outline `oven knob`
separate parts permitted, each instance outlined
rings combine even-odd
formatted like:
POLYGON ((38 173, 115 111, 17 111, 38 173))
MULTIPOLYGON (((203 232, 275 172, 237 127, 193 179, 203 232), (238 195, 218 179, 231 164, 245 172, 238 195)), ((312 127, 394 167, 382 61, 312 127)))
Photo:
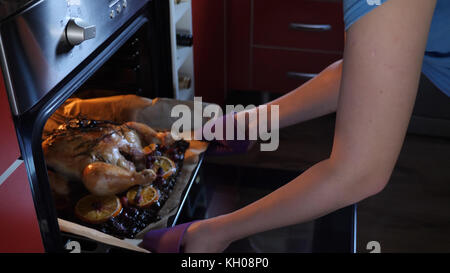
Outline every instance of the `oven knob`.
POLYGON ((96 26, 94 25, 89 25, 87 24, 82 20, 78 18, 76 19, 70 19, 67 25, 66 30, 66 36, 67 40, 70 45, 74 46, 78 45, 87 40, 92 39, 96 37, 96 26))

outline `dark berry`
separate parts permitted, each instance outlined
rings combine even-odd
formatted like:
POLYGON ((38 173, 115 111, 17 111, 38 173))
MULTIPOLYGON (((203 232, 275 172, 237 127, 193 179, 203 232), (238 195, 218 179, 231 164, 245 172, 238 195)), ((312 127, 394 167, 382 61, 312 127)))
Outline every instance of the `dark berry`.
POLYGON ((157 171, 157 174, 158 176, 162 176, 164 173, 164 171, 162 167, 159 167, 157 171))

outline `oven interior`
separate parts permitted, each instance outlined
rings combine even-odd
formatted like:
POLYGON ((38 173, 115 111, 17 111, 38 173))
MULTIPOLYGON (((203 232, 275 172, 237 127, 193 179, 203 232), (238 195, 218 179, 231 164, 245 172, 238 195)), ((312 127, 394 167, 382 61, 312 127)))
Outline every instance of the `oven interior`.
POLYGON ((117 95, 133 94, 145 97, 153 97, 157 93, 153 86, 150 48, 149 47, 148 24, 145 24, 107 61, 77 90, 73 93, 72 98, 78 98, 83 99, 94 98, 117 95))

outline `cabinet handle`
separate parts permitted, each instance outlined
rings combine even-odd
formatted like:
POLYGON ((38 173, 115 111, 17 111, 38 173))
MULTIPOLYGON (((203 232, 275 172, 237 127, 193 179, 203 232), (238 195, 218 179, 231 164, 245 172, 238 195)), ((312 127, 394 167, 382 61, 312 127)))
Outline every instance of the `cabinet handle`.
POLYGON ((291 23, 290 22, 289 27, 294 30, 305 31, 313 31, 317 32, 330 31, 332 28, 332 26, 328 24, 311 24, 295 23, 291 23))
POLYGON ((287 75, 288 78, 307 79, 305 80, 308 80, 313 78, 318 75, 313 73, 309 73, 291 72, 287 72, 286 76, 287 75))

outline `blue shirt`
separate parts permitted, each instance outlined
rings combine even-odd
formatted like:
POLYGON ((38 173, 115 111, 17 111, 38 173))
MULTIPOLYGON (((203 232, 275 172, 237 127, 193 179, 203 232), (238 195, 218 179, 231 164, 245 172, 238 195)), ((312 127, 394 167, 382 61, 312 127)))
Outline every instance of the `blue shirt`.
MULTIPOLYGON (((422 72, 442 91, 450 97, 450 0, 437 0, 437 2, 432 21, 422 68, 422 72)), ((388 0, 343 0, 345 31, 354 23, 363 16, 388 0)))

